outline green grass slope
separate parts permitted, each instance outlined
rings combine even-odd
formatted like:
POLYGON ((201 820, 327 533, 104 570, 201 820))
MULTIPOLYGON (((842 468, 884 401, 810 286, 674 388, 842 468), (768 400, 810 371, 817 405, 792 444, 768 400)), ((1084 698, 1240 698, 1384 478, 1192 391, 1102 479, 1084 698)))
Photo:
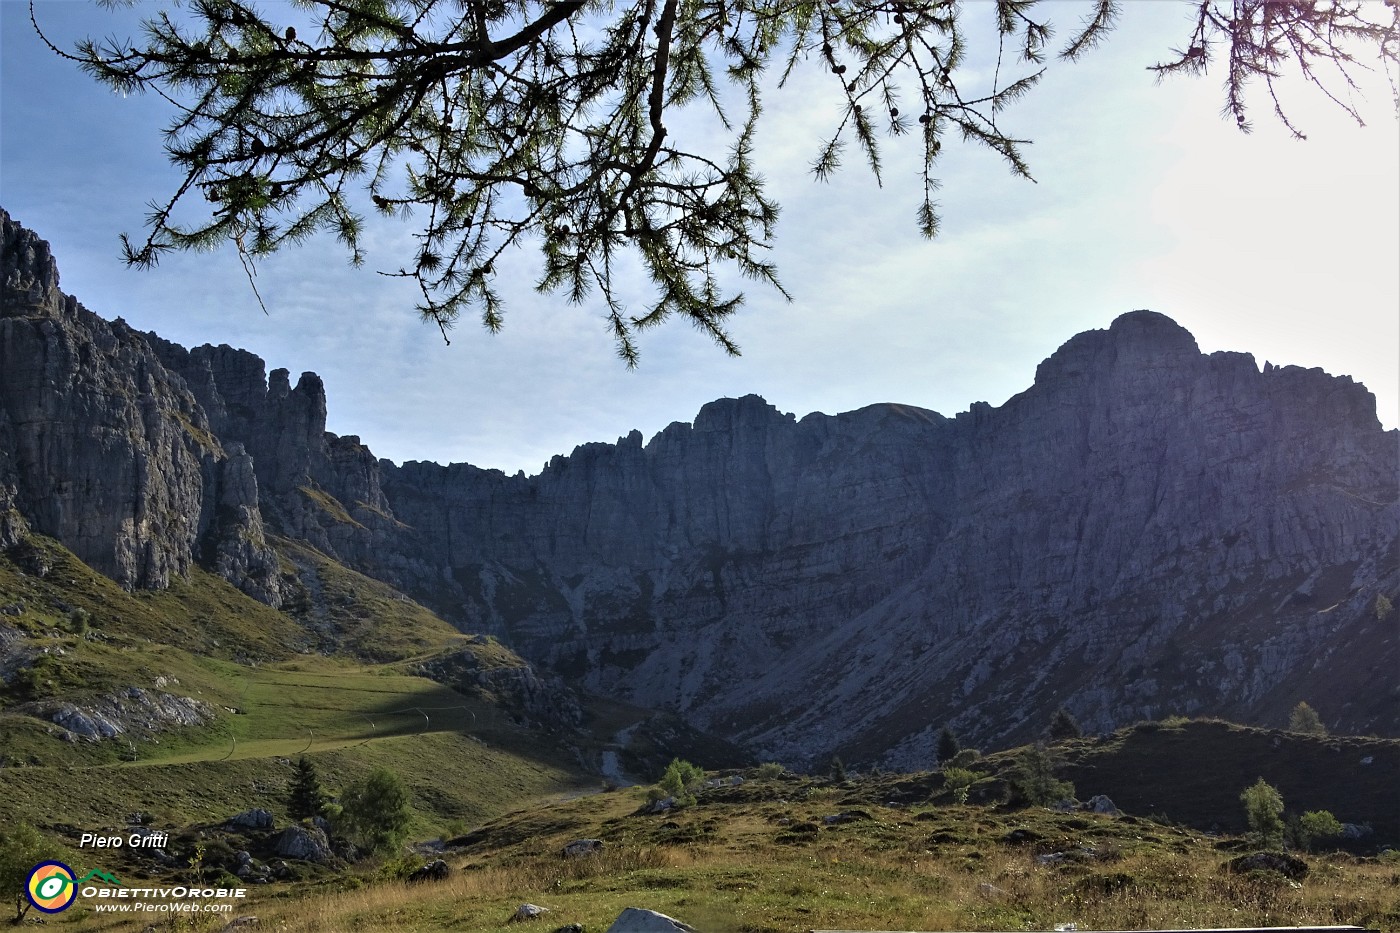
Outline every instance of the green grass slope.
POLYGON ((259 603, 198 568, 165 591, 127 593, 52 540, 33 536, 0 559, 0 724, 0 825, 31 821, 60 845, 75 843, 78 831, 118 830, 136 813, 165 829, 219 821, 248 808, 266 808, 285 821, 285 796, 293 759, 304 753, 319 766, 332 793, 378 765, 396 771, 409 788, 417 833, 436 836, 444 825, 475 822, 540 797, 590 786, 571 747, 526 726, 506 698, 483 691, 458 691, 417 674, 424 659, 468 651, 485 667, 524 664, 495 641, 470 638, 395 591, 300 545, 282 541, 285 579, 297 598, 281 613, 259 603), (124 709, 121 735, 95 740, 71 735, 54 720, 67 703, 89 712, 124 709), (173 727, 147 721, 140 704, 164 696, 192 702, 203 713, 198 724, 173 727))
POLYGON ((1128 813, 1155 814, 1203 829, 1242 832, 1245 828, 1239 794, 1261 777, 1280 791, 1289 813, 1328 809, 1342 822, 1370 825, 1374 832, 1371 842, 1400 845, 1400 740, 1342 736, 1316 736, 1254 728, 1215 720, 1169 721, 1122 729, 1103 740, 1081 739, 1064 744, 1062 776, 1073 782, 1081 798, 1104 793, 1128 813))

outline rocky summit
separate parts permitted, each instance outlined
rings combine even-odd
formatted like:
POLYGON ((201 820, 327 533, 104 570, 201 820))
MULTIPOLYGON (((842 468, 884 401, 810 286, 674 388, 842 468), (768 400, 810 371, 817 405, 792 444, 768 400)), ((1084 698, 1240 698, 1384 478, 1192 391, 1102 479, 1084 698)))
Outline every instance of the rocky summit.
POLYGON ((31 531, 57 538, 92 566, 130 588, 159 588, 200 563, 272 607, 283 599, 278 540, 298 541, 409 594, 468 631, 493 633, 529 659, 590 691, 672 711, 765 757, 809 765, 831 756, 902 769, 928 765, 945 723, 967 743, 998 746, 1035 737, 1062 705, 1089 731, 1171 714, 1220 716, 1276 726, 1304 699, 1336 730, 1399 735, 1395 601, 1400 600, 1400 432, 1383 430, 1366 387, 1316 369, 1258 364, 1248 353, 1201 353, 1190 333, 1162 314, 1138 310, 1067 342, 1038 367, 1032 387, 997 408, 979 402, 955 417, 888 403, 834 416, 783 414, 757 396, 719 400, 655 435, 581 446, 529 477, 469 466, 379 461, 358 439, 325 432, 326 394, 316 374, 291 375, 229 346, 186 349, 93 314, 62 291, 48 245, 4 215, 0 326, 0 547, 14 547, 31 531))

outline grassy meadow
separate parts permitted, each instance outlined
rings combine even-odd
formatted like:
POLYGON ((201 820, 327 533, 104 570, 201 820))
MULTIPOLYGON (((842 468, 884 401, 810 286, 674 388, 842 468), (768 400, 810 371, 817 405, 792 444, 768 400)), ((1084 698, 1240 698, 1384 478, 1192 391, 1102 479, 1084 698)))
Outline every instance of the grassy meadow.
MULTIPOLYGON (((1071 922, 1082 930, 1110 930, 1356 924, 1383 931, 1400 930, 1400 859, 1335 853, 1305 856, 1309 873, 1298 882, 1273 871, 1231 872, 1225 865, 1245 849, 1239 837, 1219 837, 1135 817, 955 804, 939 799, 893 807, 879 802, 893 786, 884 778, 833 783, 789 776, 704 791, 696 806, 672 813, 641 814, 645 794, 634 788, 560 801, 509 814, 454 840, 446 859, 454 869, 449 880, 412 885, 389 877, 402 863, 291 890, 258 888, 240 914, 259 916, 259 929, 337 933, 341 931, 551 931, 570 922, 600 932, 628 905, 660 910, 705 931, 792 933, 816 929, 895 930, 1048 930, 1071 922), (598 855, 566 860, 560 848, 577 838, 601 838, 606 845, 598 855), (550 909, 544 919, 525 925, 509 922, 514 909, 526 901, 550 909)), ((93 930, 144 930, 146 925, 88 916, 63 923, 93 930)), ((213 921, 187 929, 222 929, 213 921)))

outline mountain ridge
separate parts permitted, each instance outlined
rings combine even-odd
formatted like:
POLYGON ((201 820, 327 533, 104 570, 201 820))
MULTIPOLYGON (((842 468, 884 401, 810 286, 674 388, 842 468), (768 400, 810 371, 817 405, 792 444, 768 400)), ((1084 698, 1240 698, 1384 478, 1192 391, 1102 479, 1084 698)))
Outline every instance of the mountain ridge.
POLYGON ((1397 660, 1393 624, 1378 616, 1378 597, 1398 597, 1397 432, 1381 430, 1372 394, 1353 380, 1228 352, 1202 354, 1190 333, 1160 313, 1137 310, 1067 341, 1038 367, 1034 384, 997 408, 980 402, 953 417, 893 402, 797 419, 754 396, 716 400, 644 441, 640 431, 554 457, 533 477, 456 464, 378 460, 358 438, 325 432, 325 388, 312 372, 295 382, 247 351, 205 346, 191 350, 95 317, 62 292, 48 246, 5 216, 4 360, 47 359, 50 371, 6 367, 0 379, 0 545, 14 545, 28 526, 56 537, 126 586, 156 586, 198 561, 271 606, 283 599, 270 532, 292 538, 404 591, 466 630, 496 633, 529 659, 599 693, 680 712, 699 725, 791 763, 811 762, 837 751, 850 760, 909 766, 926 762, 945 722, 978 743, 1030 739, 1059 704, 1095 731, 1164 713, 1206 713, 1274 723, 1304 694, 1341 728, 1396 734, 1400 727, 1384 670, 1397 660), (72 428, 67 446, 37 440, 34 412, 62 413, 72 428), (76 439, 101 428, 108 460, 93 459, 76 439))

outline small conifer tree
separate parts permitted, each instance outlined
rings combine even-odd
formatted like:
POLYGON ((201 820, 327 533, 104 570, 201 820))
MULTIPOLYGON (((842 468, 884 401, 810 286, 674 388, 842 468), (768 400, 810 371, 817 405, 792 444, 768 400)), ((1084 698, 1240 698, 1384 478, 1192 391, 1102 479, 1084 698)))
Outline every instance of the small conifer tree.
POLYGON ((314 765, 303 755, 298 760, 289 793, 288 804, 288 812, 293 819, 300 820, 319 816, 328 797, 319 781, 314 765))
POLYGON ((844 764, 838 755, 833 755, 829 767, 829 775, 832 781, 843 782, 847 780, 847 773, 844 764))
POLYGON ((1305 701, 1300 701, 1290 714, 1289 731, 1299 733, 1320 736, 1326 736, 1328 733, 1317 712, 1305 701))
POLYGON ((1065 707, 1061 706, 1055 712, 1052 717, 1046 733, 1050 740, 1055 742, 1082 737, 1082 729, 1074 718, 1065 707))
POLYGON ((1240 798, 1245 808, 1247 823, 1262 846, 1269 847, 1276 847, 1282 844, 1285 826, 1282 816, 1284 808, 1282 797, 1278 790, 1264 781, 1261 776, 1256 783, 1242 792, 1240 798))
POLYGON ((945 725, 939 736, 936 753, 939 766, 944 766, 959 753, 961 747, 956 737, 949 727, 945 725))
POLYGON ((1017 756, 1014 767, 1007 779, 1010 793, 1008 802, 1013 805, 1028 806, 1048 806, 1062 800, 1072 800, 1075 795, 1074 785, 1070 782, 1057 779, 1054 773, 1057 761, 1042 743, 1026 748, 1017 756))

